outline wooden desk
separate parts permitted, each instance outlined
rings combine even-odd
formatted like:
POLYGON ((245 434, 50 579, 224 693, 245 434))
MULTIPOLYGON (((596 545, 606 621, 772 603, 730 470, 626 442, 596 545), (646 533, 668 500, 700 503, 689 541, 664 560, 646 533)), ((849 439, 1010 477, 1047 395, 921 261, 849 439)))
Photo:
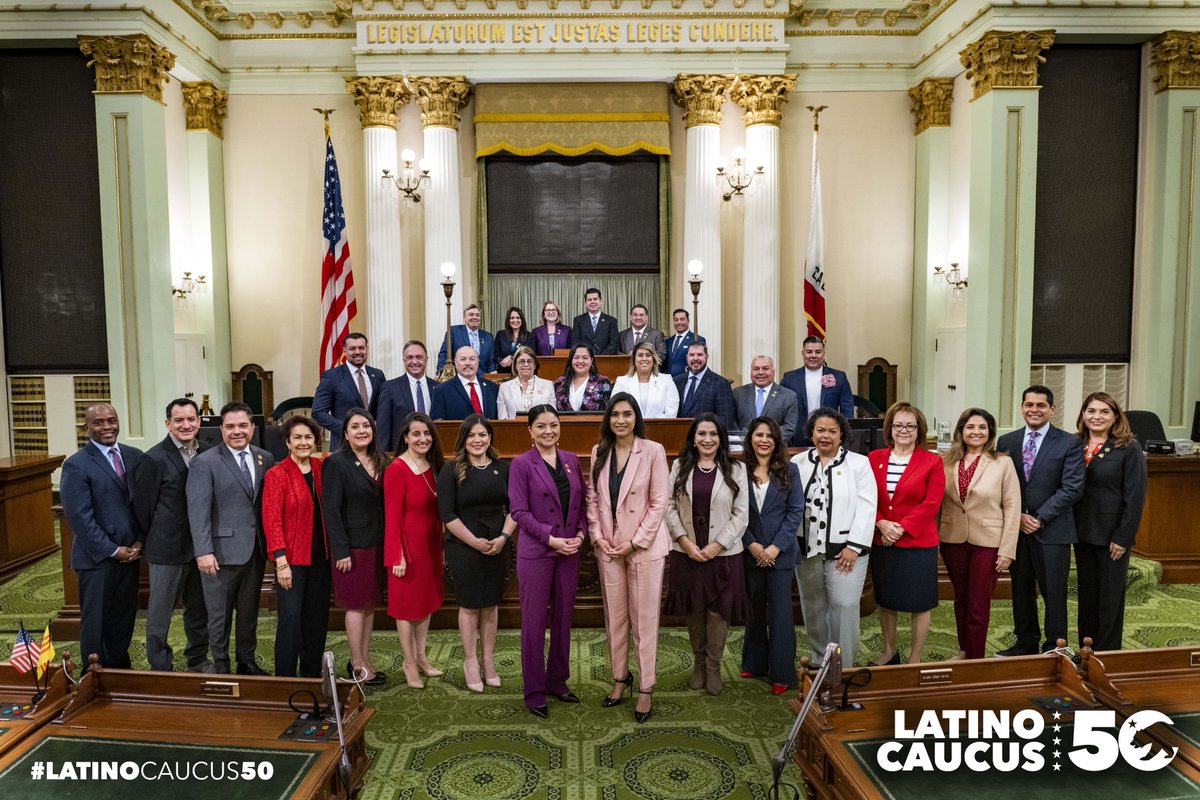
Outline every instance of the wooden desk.
MULTIPOLYGON (((630 364, 630 355, 602 355, 596 356, 595 361, 598 373, 606 377, 613 383, 617 377, 627 374, 630 364)), ((538 357, 539 368, 538 375, 552 382, 564 374, 569 359, 566 350, 563 355, 543 356, 538 357)), ((486 376, 490 379, 502 380, 511 377, 506 373, 493 373, 486 376)))
POLYGON ((1147 457, 1148 478, 1146 503, 1134 547, 1134 554, 1160 562, 1163 566, 1163 583, 1200 583, 1200 516, 1195 511, 1196 498, 1200 493, 1200 456, 1152 456, 1147 457))
MULTIPOLYGON (((291 694, 304 690, 321 697, 320 680, 97 669, 86 674, 59 720, 36 731, 0 758, 0 773, 52 737, 57 740, 74 737, 142 743, 177 743, 213 750, 212 761, 227 761, 226 753, 256 748, 315 756, 289 796, 303 798, 345 798, 351 796, 337 776, 339 748, 335 730, 332 741, 313 743, 284 740, 278 738, 298 716, 287 704, 291 694), (205 688, 218 685, 235 692, 236 696, 205 695, 205 688)), ((369 762, 365 749, 364 731, 375 711, 365 706, 361 691, 354 684, 339 684, 339 698, 343 706, 347 752, 352 766, 354 787, 360 787, 369 762)), ((9 781, 29 780, 29 772, 17 770, 0 782, 0 791, 7 797, 22 797, 19 785, 8 786, 9 781)), ((105 760, 103 744, 87 744, 87 759, 105 760)), ((298 694, 297 705, 306 708, 313 701, 298 694)), ((158 796, 169 797, 171 783, 166 783, 158 796)), ((215 784, 209 791, 219 794, 221 784, 215 784)), ((270 760, 270 753, 257 757, 270 760)))
MULTIPOLYGON (((70 700, 72 690, 60 665, 51 665, 48 669, 49 678, 46 693, 36 704, 31 703, 33 692, 33 671, 23 674, 18 673, 8 662, 0 663, 0 703, 27 707, 13 711, 8 708, 0 710, 0 756, 12 749, 40 728, 59 716, 70 700)), ((47 681, 45 674, 41 681, 47 681)))
POLYGON ((34 455, 0 458, 0 583, 13 577, 26 567, 54 551, 56 546, 54 536, 51 475, 60 465, 65 457, 60 455, 47 456, 34 455))

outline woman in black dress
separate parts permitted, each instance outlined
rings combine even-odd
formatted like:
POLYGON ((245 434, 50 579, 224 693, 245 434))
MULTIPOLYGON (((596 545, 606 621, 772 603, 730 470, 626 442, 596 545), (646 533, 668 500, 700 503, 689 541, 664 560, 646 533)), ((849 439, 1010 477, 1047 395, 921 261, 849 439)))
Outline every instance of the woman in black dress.
POLYGON ((498 372, 514 374, 513 363, 518 349, 523 346, 529 346, 533 344, 532 334, 527 326, 523 311, 518 307, 509 307, 505 317, 505 324, 503 328, 497 331, 494 338, 495 346, 494 352, 498 372))
POLYGON ((445 554, 454 583, 459 607, 458 625, 464 652, 464 681, 469 690, 482 693, 484 684, 495 687, 502 685, 494 663, 499 604, 512 560, 511 536, 517 525, 507 513, 508 468, 492 445, 493 429, 487 419, 472 414, 462 422, 455 446, 456 458, 443 466, 438 478, 438 502, 441 518, 446 527, 445 554), (482 675, 476 647, 477 638, 482 650, 482 675))

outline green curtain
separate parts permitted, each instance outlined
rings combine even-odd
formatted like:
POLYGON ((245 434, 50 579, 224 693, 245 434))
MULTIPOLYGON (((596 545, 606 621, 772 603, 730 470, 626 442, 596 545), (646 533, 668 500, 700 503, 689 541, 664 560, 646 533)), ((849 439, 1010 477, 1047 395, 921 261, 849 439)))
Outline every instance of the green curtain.
MULTIPOLYGON (((476 278, 478 305, 486 311, 489 307, 489 273, 488 250, 488 208, 487 199, 486 158, 477 158, 477 179, 476 246, 476 278)), ((498 318, 494 327, 499 328, 498 318)))
MULTIPOLYGON (((661 274, 649 273, 637 274, 592 272, 587 274, 569 273, 495 273, 490 275, 489 303, 486 307, 485 327, 492 332, 501 327, 505 311, 512 306, 521 307, 531 328, 537 325, 541 307, 546 300, 553 300, 560 306, 568 326, 576 315, 583 313, 583 297, 586 289, 593 286, 601 290, 604 300, 604 310, 618 319, 620 329, 628 326, 629 308, 636 303, 642 303, 652 310, 660 307, 659 287, 661 274)), ((669 319, 651 318, 651 324, 660 329, 669 329, 669 319)))
POLYGON ((656 326, 669 336, 672 330, 670 313, 673 308, 671 294, 671 253, 670 246, 671 212, 670 200, 671 196, 671 178, 669 157, 663 155, 659 160, 659 257, 660 261, 659 276, 659 316, 660 324, 656 326))

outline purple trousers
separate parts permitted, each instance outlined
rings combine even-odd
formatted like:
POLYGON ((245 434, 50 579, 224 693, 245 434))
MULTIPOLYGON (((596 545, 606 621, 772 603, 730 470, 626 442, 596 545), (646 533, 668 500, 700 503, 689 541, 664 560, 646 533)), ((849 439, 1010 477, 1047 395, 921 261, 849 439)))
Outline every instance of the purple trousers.
POLYGON ((998 576, 995 570, 998 548, 983 547, 969 543, 950 543, 942 542, 941 547, 942 558, 954 590, 954 606, 959 647, 970 659, 984 658, 990 616, 990 607, 992 595, 998 576))
POLYGON ((571 619, 576 596, 580 563, 579 553, 572 556, 556 556, 528 559, 518 557, 516 568, 519 585, 521 617, 521 656, 525 703, 529 708, 544 705, 546 693, 563 694, 568 688, 571 619), (549 654, 547 658, 545 642, 547 626, 550 631, 549 654))

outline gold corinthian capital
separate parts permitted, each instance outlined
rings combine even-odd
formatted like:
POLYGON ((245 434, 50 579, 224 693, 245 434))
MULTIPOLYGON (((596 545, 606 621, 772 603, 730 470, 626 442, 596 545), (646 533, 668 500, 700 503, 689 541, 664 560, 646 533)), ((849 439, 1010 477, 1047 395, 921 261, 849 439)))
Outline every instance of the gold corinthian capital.
POLYGON ((739 75, 730 88, 730 98, 743 109, 743 121, 747 127, 755 125, 767 125, 780 126, 782 118, 782 108, 787 99, 787 94, 795 89, 797 76, 793 74, 785 75, 739 75))
POLYGON ((725 75, 679 74, 672 85, 672 96, 676 104, 684 109, 684 125, 689 128, 698 125, 720 125, 722 118, 721 109, 734 76, 725 75))
POLYGON ((81 53, 89 58, 87 66, 95 68, 96 93, 139 93, 158 102, 162 103, 162 87, 175 63, 175 56, 167 48, 157 44, 144 34, 120 36, 77 36, 81 53))
POLYGON ((449 127, 457 130, 461 121, 460 112, 467 102, 471 92, 471 87, 464 76, 446 77, 435 77, 413 76, 410 80, 416 95, 416 100, 422 111, 421 118, 423 127, 449 127))
POLYGON ((951 123, 951 108, 953 97, 953 78, 931 77, 925 79, 916 86, 910 88, 908 92, 912 105, 912 110, 915 120, 915 136, 931 127, 949 127, 951 123))
POLYGON ((1156 72, 1154 79, 1156 93, 1171 88, 1200 88, 1200 32, 1167 31, 1151 43, 1151 60, 1156 72))
POLYGON ((228 94, 209 82, 181 82, 185 110, 186 126, 187 131, 208 131, 219 138, 223 138, 223 119, 227 113, 228 94))
POLYGON ((996 87, 1008 87, 1033 88, 1038 86, 1038 65, 1046 60, 1041 51, 1051 46, 1054 40, 1054 30, 1018 31, 1011 32, 989 31, 961 51, 960 58, 962 65, 967 68, 967 76, 973 83, 973 97, 977 98, 996 87))
POLYGON ((363 128, 376 127, 395 128, 397 123, 397 109, 410 101, 411 94, 404 84, 402 76, 355 76, 344 78, 346 91, 353 96, 359 113, 360 123, 363 128))

